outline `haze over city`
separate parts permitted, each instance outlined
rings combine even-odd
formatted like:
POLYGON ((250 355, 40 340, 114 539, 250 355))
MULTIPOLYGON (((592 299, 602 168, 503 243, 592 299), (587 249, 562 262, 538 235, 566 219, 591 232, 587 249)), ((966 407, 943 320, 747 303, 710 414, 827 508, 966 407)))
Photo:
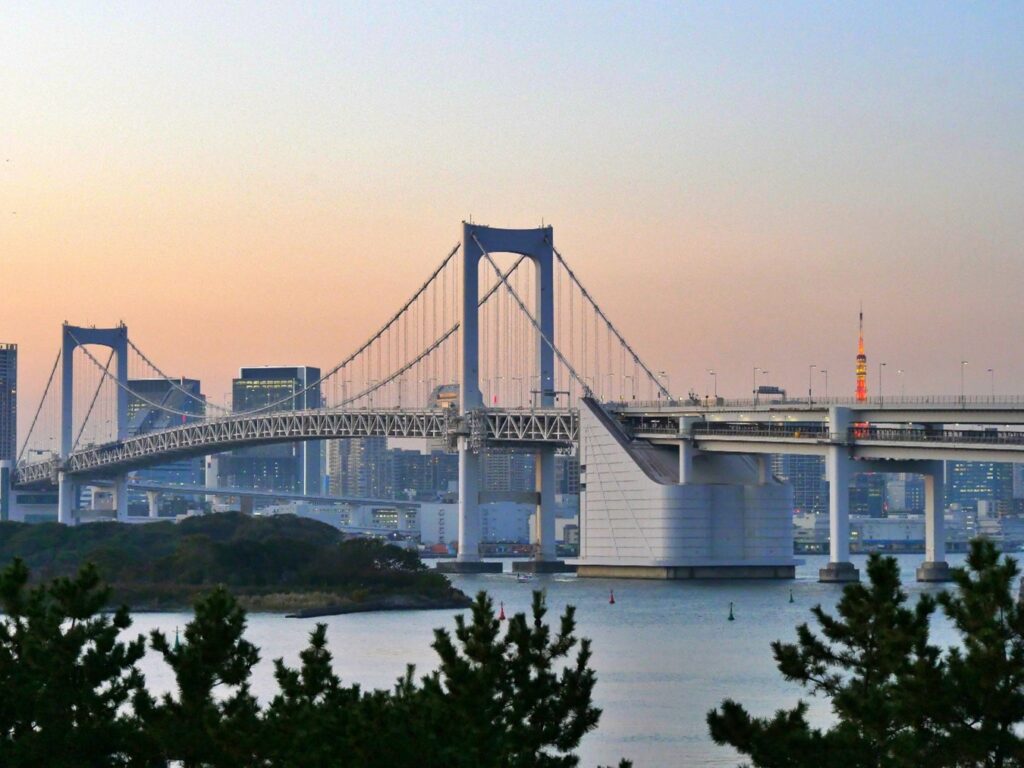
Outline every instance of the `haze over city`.
POLYGON ((241 365, 272 363, 330 365, 376 328, 460 237, 460 220, 515 227, 553 224, 557 245, 643 357, 668 373, 673 393, 708 392, 712 367, 723 395, 747 396, 754 365, 770 371, 770 383, 805 392, 810 364, 829 369, 832 394, 853 394, 858 306, 863 302, 871 390, 877 388, 877 361, 887 361, 885 389, 897 392, 896 368, 908 393, 956 393, 964 359, 968 393, 998 392, 1020 392, 1024 217, 1024 23, 1017 5, 708 5, 521 4, 236 6, 132 4, 95 7, 20 2, 6 7, 0 34, 0 328, 20 346, 21 420, 29 419, 58 345, 61 321, 109 326, 123 319, 166 371, 201 379, 209 396, 219 401, 241 365))

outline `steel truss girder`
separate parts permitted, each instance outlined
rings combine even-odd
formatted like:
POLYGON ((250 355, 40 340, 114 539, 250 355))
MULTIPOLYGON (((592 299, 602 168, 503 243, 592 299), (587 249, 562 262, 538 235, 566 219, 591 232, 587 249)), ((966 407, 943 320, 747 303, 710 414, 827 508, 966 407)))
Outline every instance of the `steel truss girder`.
MULTIPOLYGON (((466 420, 449 409, 405 411, 383 409, 340 411, 316 410, 247 415, 192 423, 74 452, 63 464, 56 459, 20 466, 17 471, 16 485, 23 486, 55 483, 59 470, 76 475, 112 474, 189 456, 206 455, 252 445, 306 440, 381 437, 430 439, 450 442, 453 436, 464 433, 469 426, 466 420)), ((578 431, 577 411, 542 409, 517 411, 481 411, 476 416, 482 447, 518 447, 522 449, 543 445, 570 447, 575 443, 578 431)))

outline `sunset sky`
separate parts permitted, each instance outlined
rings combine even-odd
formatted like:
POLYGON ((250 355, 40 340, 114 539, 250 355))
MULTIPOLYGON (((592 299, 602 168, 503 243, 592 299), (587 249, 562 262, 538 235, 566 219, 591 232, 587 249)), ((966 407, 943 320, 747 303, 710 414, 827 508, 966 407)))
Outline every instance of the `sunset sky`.
POLYGON ((557 244, 611 317, 653 367, 669 371, 674 392, 709 389, 706 368, 717 369, 720 395, 746 396, 754 365, 769 369, 771 383, 806 392, 808 364, 829 368, 831 393, 853 393, 858 304, 863 300, 872 390, 877 362, 904 369, 907 393, 957 393, 964 358, 968 393, 988 394, 992 367, 999 392, 1024 394, 1024 11, 1020 3, 497 3, 49 3, 13 1, 0 11, 0 340, 20 344, 22 431, 49 372, 63 320, 107 326, 124 319, 134 340, 168 371, 202 379, 205 391, 219 398, 240 365, 274 363, 330 366, 377 328, 459 239, 462 219, 512 227, 553 224, 557 244))

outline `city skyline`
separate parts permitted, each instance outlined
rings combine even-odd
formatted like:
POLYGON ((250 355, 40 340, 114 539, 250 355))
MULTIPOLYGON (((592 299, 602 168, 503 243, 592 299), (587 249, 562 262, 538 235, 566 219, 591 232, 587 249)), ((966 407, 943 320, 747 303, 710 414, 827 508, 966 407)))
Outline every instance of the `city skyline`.
POLYGON ((12 117, 0 140, 2 339, 19 344, 22 429, 49 373, 62 321, 109 326, 123 319, 167 372, 199 379, 215 400, 241 365, 337 362, 381 322, 458 238, 462 218, 503 226, 554 225, 556 245, 584 273, 588 286, 645 359, 669 376, 672 392, 747 396, 755 366, 770 372, 765 381, 797 393, 825 388, 821 368, 829 371, 829 394, 853 394, 857 306, 864 300, 869 392, 877 392, 882 361, 885 393, 959 393, 962 371, 968 394, 1017 393, 1024 369, 1014 349, 1024 310, 1015 293, 1024 276, 1021 247, 1024 156, 1016 127, 1024 119, 1022 22, 1012 5, 930 8, 926 15, 881 6, 765 9, 740 3, 727 9, 540 5, 434 10, 410 4, 386 7, 312 6, 299 16, 268 8, 252 14, 221 8, 128 8, 120 14, 20 6, 0 34, 0 59, 11 76, 0 91, 0 109, 12 117), (673 328, 672 334, 647 335, 650 327, 673 328))

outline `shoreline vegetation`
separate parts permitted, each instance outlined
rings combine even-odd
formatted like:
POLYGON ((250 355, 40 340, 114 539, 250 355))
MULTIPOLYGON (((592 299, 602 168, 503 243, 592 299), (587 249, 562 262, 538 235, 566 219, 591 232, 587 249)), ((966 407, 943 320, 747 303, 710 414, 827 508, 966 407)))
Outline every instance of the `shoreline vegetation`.
POLYGON ((451 585, 446 576, 426 567, 416 553, 373 539, 346 539, 340 531, 324 523, 290 515, 250 516, 237 513, 220 513, 183 520, 144 524, 98 523, 74 527, 49 524, 0 523, 0 567, 20 558, 31 571, 33 583, 74 576, 87 563, 94 563, 103 581, 111 587, 109 609, 123 605, 136 612, 190 610, 197 597, 217 586, 225 586, 246 610, 304 618, 366 611, 460 609, 472 605, 469 597, 451 585))

